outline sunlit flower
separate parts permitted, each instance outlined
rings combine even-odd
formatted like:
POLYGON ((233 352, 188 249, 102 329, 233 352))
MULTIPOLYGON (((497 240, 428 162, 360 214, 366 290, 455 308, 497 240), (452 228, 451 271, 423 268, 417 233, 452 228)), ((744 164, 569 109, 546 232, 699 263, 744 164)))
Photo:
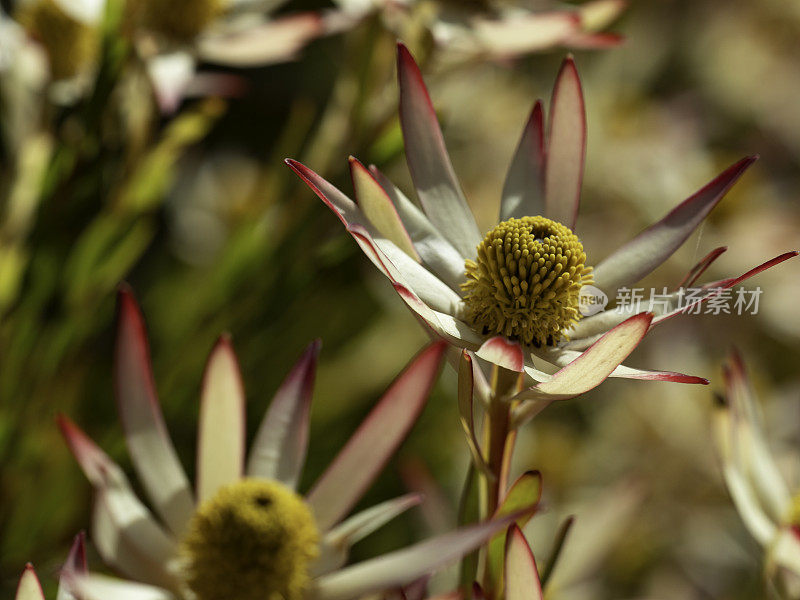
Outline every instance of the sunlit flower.
POLYGON ((760 408, 754 395, 741 357, 733 351, 724 369, 725 394, 717 405, 714 421, 717 447, 722 461, 723 473, 729 492, 744 523, 751 534, 765 550, 767 574, 778 575, 779 584, 790 587, 790 597, 800 597, 800 490, 793 496, 770 450, 762 422, 760 408))
MULTIPOLYGON (((703 379, 678 373, 633 369, 621 364, 651 328, 797 253, 785 253, 737 277, 707 284, 694 302, 681 303, 681 289, 672 293, 646 313, 629 304, 581 318, 580 293, 589 282, 612 299, 619 288, 631 287, 659 266, 682 245, 756 157, 742 159, 607 258, 598 261, 585 251, 576 230, 586 143, 586 122, 581 84, 572 58, 564 60, 552 96, 546 135, 542 102, 535 103, 508 171, 502 195, 499 223, 487 233, 481 234, 455 174, 420 70, 403 44, 398 45, 398 75, 400 90, 400 118, 409 168, 422 211, 373 166, 368 169, 352 157, 350 162, 356 202, 307 167, 293 160, 286 161, 343 222, 350 233, 432 335, 509 370, 527 373, 531 386, 515 397, 523 402, 513 411, 517 424, 534 415, 554 400, 575 397, 595 387, 609 376, 688 383, 708 383, 703 379)), ((690 272, 690 284, 721 254, 715 251, 690 272)), ((486 385, 476 381, 477 390, 486 396, 486 385)))
MULTIPOLYGON (((66 561, 62 567, 59 580, 59 587, 56 600, 77 600, 73 588, 74 577, 87 573, 84 539, 83 534, 79 534, 75 539, 66 561)), ((20 579, 14 600, 45 600, 41 584, 32 565, 28 564, 20 579)))
POLYGON ((602 31, 619 16, 626 6, 625 0, 594 0, 577 7, 540 3, 534 8, 527 4, 506 1, 410 0, 336 0, 342 11, 336 18, 344 22, 358 20, 378 10, 386 25, 402 38, 408 36, 415 27, 422 26, 430 35, 437 48, 443 52, 447 60, 462 61, 473 59, 507 59, 559 47, 584 48, 602 48, 613 47, 622 41, 620 35, 602 31))
POLYGON ((341 600, 404 585, 478 547, 520 514, 460 529, 346 568, 349 546, 419 502, 421 497, 413 494, 390 500, 344 519, 406 436, 422 410, 439 371, 446 345, 441 342, 426 347, 400 375, 305 497, 296 491, 307 450, 309 413, 319 342, 312 343, 282 384, 268 410, 245 462, 245 398, 237 363, 230 341, 223 337, 213 349, 205 371, 201 393, 195 491, 190 484, 167 433, 154 388, 143 320, 130 292, 120 291, 115 377, 120 416, 133 465, 160 522, 137 497, 122 470, 74 424, 62 416, 60 425, 68 444, 96 493, 93 515, 93 540, 105 562, 131 580, 127 581, 96 575, 75 578, 76 588, 86 600, 122 597, 133 599, 247 600, 267 598, 341 600))
MULTIPOLYGON (((131 35, 138 53, 145 63, 161 107, 166 111, 173 111, 185 95, 215 94, 224 95, 236 93, 242 85, 238 79, 229 75, 210 72, 194 73, 199 61, 240 67, 259 66, 292 60, 304 45, 325 32, 326 28, 320 15, 306 12, 273 18, 269 15, 283 3, 265 3, 252 0, 195 0, 191 1, 131 0, 124 5, 124 14, 118 19, 121 29, 119 35, 131 35)), ((15 16, 32 38, 41 44, 49 59, 52 77, 56 80, 70 80, 74 86, 95 73, 99 49, 101 24, 108 10, 107 0, 21 0, 15 16)))

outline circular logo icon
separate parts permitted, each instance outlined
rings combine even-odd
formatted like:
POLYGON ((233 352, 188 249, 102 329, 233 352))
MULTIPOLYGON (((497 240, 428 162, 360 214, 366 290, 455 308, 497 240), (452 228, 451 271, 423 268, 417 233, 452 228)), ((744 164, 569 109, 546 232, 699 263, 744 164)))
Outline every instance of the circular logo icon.
POLYGON ((608 296, 600 289, 592 285, 585 285, 581 287, 579 298, 579 311, 584 316, 590 316, 598 313, 604 310, 608 303, 608 296))

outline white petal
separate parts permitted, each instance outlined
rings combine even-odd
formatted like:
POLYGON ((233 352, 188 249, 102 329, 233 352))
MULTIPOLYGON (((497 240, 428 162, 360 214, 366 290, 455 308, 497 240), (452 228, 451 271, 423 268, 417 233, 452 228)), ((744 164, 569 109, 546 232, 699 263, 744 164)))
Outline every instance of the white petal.
POLYGON ((278 389, 261 424, 250 454, 247 471, 249 476, 277 480, 294 489, 298 483, 307 452, 308 438, 309 418, 317 360, 322 342, 316 341, 311 343, 278 389))
POLYGON ((584 170, 586 139, 586 118, 584 102, 580 79, 572 57, 568 57, 562 64, 553 91, 550 109, 545 175, 545 216, 561 223, 574 230, 577 218, 584 170))
POLYGON ((74 578, 74 585, 82 600, 175 600, 174 596, 166 591, 159 588, 114 578, 101 575, 91 574, 74 578))
POLYGON ((305 13, 275 19, 258 25, 232 29, 223 29, 203 35, 197 42, 198 53, 205 61, 239 67, 254 67, 293 60, 306 44, 323 33, 323 23, 317 14, 305 13))
POLYGON ((595 266, 593 274, 594 285, 612 297, 618 288, 632 285, 650 273, 677 250, 717 204, 751 164, 756 161, 756 157, 748 157, 733 165, 689 198, 681 203, 661 220, 647 229, 595 266))
POLYGON ((237 359, 228 338, 224 337, 217 342, 208 360, 202 384, 197 453, 197 495, 199 503, 212 498, 222 486, 233 483, 242 477, 245 446, 245 396, 237 359))
POLYGON ((387 501, 357 513, 329 531, 323 538, 321 545, 321 556, 312 567, 313 575, 317 577, 331 572, 342 567, 346 562, 350 547, 410 508, 419 504, 423 498, 418 494, 410 494, 387 501))
POLYGON ((441 234, 419 208, 415 205, 374 166, 370 166, 370 170, 392 201, 399 215, 406 227, 416 250, 426 265, 454 290, 458 292, 461 284, 465 281, 465 271, 464 258, 441 234))
POLYGON ((19 582, 16 593, 15 600, 45 600, 41 585, 32 566, 28 563, 19 582))
POLYGON ((143 319, 130 291, 122 288, 118 296, 118 326, 115 361, 115 381, 118 406, 128 448, 136 472, 157 512, 176 535, 182 535, 194 510, 194 501, 188 480, 167 432, 156 394, 143 319))
POLYGON ((357 502, 405 438, 424 407, 442 364, 446 343, 440 342, 428 346, 412 361, 393 383, 310 491, 307 498, 314 511, 319 529, 324 530, 336 524, 357 502))
POLYGON ((160 109, 165 113, 172 113, 178 108, 191 81, 195 74, 196 62, 193 56, 187 52, 176 52, 168 54, 161 54, 153 57, 147 61, 146 66, 160 109))
POLYGON ((523 391, 514 398, 525 401, 514 410, 514 420, 517 425, 531 418, 555 400, 571 398, 580 395, 602 383, 639 343, 647 332, 652 319, 652 313, 642 313, 627 320, 607 333, 576 359, 560 370, 548 380, 523 391))
POLYGON ((82 532, 75 537, 67 559, 62 567, 59 579, 59 585, 57 593, 56 600, 77 600, 71 590, 68 579, 76 575, 85 574, 87 570, 85 543, 85 534, 82 532))
POLYGON ((314 596, 317 600, 346 600, 405 585, 424 575, 435 571, 442 566, 454 561, 483 544, 495 533, 505 528, 518 514, 511 517, 490 521, 457 530, 428 540, 398 551, 348 567, 340 571, 322 577, 317 580, 314 596))
POLYGON ((472 257, 481 239, 481 234, 461 189, 448 155, 436 115, 419 69, 407 48, 402 44, 398 44, 398 80, 400 88, 400 119, 408 165, 420 201, 428 217, 450 243, 465 257, 472 257))
POLYGON ((87 478, 96 490, 96 499, 92 514, 94 542, 105 561, 131 576, 140 577, 147 581, 160 583, 169 579, 164 566, 175 556, 177 544, 165 532, 135 495, 122 470, 76 426, 64 417, 60 417, 58 423, 69 447, 87 478))
POLYGON ((287 160, 287 164, 300 176, 347 227, 350 234, 360 233, 356 240, 373 263, 394 282, 399 282, 412 291, 431 307, 447 312, 454 312, 462 300, 452 289, 389 240, 381 236, 354 202, 334 186, 310 169, 295 161, 287 160), (370 249, 364 247, 363 243, 369 243, 370 249), (384 260, 388 253, 389 264, 384 260))
POLYGON ((500 220, 504 221, 510 219, 544 214, 544 180, 545 158, 543 112, 541 101, 537 101, 525 126, 507 175, 502 194, 500 220))

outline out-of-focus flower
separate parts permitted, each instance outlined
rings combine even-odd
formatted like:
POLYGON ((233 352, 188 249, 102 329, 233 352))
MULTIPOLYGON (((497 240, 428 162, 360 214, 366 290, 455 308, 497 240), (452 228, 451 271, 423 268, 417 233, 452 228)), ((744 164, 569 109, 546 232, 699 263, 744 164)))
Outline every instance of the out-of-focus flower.
POLYGON ((785 588, 789 597, 800 598, 800 514, 798 496, 793 496, 770 450, 763 427, 759 407, 752 391, 742 359, 738 353, 733 351, 724 369, 725 393, 715 413, 715 432, 718 451, 722 461, 723 475, 732 499, 745 525, 751 534, 764 549, 766 554, 765 564, 768 575, 776 577, 776 582, 785 588))
POLYGON ((72 451, 97 494, 93 514, 93 539, 104 560, 133 582, 96 575, 75 578, 76 589, 85 600, 117 598, 223 600, 278 597, 296 600, 312 595, 318 599, 341 600, 404 585, 478 547, 522 513, 456 530, 386 555, 345 567, 350 546, 421 500, 413 494, 390 500, 343 520, 405 437, 422 410, 439 371, 446 345, 441 342, 425 348, 397 379, 305 497, 296 492, 307 449, 309 413, 319 342, 312 343, 280 387, 260 428, 245 465, 245 399, 237 362, 229 341, 223 337, 211 352, 203 380, 199 423, 196 488, 194 495, 167 433, 154 388, 143 321, 131 293, 120 291, 115 375, 120 414, 131 458, 144 489, 163 523, 163 527, 137 497, 122 470, 75 425, 62 416, 59 424, 72 451))
MULTIPOLYGON (((409 168, 422 208, 422 212, 374 167, 368 169, 351 157, 355 202, 307 167, 291 159, 286 162, 340 218, 352 236, 433 336, 444 338, 454 346, 476 352, 478 357, 512 371, 525 372, 533 386, 518 393, 514 419, 518 423, 533 416, 553 401, 577 396, 595 387, 609 376, 688 383, 708 383, 703 379, 678 373, 633 369, 621 364, 652 327, 689 309, 748 278, 797 254, 790 251, 738 277, 706 284, 702 293, 682 306, 682 290, 670 294, 645 314, 633 303, 581 318, 581 296, 584 290, 614 298, 618 290, 635 284, 662 264, 687 239, 756 157, 739 161, 617 251, 590 268, 580 239, 573 232, 577 219, 586 145, 586 124, 581 83, 571 57, 564 61, 553 91, 547 137, 541 100, 535 104, 507 175, 502 196, 499 224, 484 236, 480 232, 454 172, 421 72, 403 44, 398 47, 398 76, 400 87, 400 117, 409 168)), ((692 271, 693 282, 718 255, 713 253, 692 271)), ((476 380, 476 387, 485 395, 485 385, 476 380)))
POLYGON ((619 35, 601 32, 618 17, 626 7, 625 0, 595 0, 578 7, 533 9, 527 4, 503 1, 462 2, 443 0, 432 2, 424 0, 336 0, 343 12, 334 16, 341 26, 363 18, 375 11, 379 11, 385 23, 401 37, 405 37, 414 25, 422 25, 449 60, 491 59, 502 60, 559 47, 586 48, 611 48, 623 41, 619 35))
POLYGON ((22 0, 15 6, 14 17, 31 38, 43 48, 48 60, 51 78, 56 81, 64 81, 74 79, 83 79, 92 72, 99 48, 99 36, 98 25, 102 15, 104 2, 92 0, 22 0))
MULTIPOLYGON (((60 575, 58 592, 56 596, 57 600, 77 600, 74 594, 73 585, 75 577, 85 574, 87 570, 84 538, 84 534, 79 534, 75 539, 66 561, 62 567, 60 575)), ((14 600, 45 600, 41 584, 32 565, 28 564, 20 579, 14 600)))
POLYGON ((225 94, 227 89, 237 87, 236 80, 224 76, 208 73, 195 75, 197 61, 203 61, 237 67, 261 66, 295 59, 300 49, 313 39, 325 33, 326 28, 320 15, 307 12, 271 18, 271 13, 285 3, 281 0, 187 0, 168 2, 160 0, 133 0, 134 22, 141 23, 136 47, 147 62, 149 72, 162 108, 168 111, 173 110, 184 94, 213 91, 225 94))
MULTIPOLYGON (((124 5, 124 13, 120 19, 121 35, 130 35, 139 54, 144 61, 158 100, 163 110, 171 113, 185 95, 234 95, 240 92, 242 81, 232 75, 209 72, 195 73, 198 60, 238 67, 260 66, 291 60, 305 44, 326 31, 321 17, 314 13, 301 13, 273 18, 269 15, 283 3, 257 0, 210 0, 167 2, 160 0, 132 0, 124 5)), ((21 0, 14 15, 31 38, 40 44, 48 57, 52 79, 73 91, 85 85, 86 79, 96 71, 102 21, 108 9, 106 0, 21 0)))

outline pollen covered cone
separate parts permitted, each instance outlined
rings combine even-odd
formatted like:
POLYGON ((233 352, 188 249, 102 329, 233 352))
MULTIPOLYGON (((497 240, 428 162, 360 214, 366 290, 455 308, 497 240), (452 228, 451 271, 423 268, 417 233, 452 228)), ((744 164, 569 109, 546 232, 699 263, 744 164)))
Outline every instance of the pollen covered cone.
POLYGON ((48 58, 53 79, 59 80, 75 76, 94 59, 97 51, 97 34, 90 26, 75 19, 60 8, 54 0, 37 0, 23 4, 15 16, 30 36, 42 44, 48 58))
POLYGON ((311 510, 303 499, 285 486, 273 480, 245 479, 220 489, 214 497, 201 506, 193 518, 183 545, 186 563, 186 582, 198 600, 300 600, 310 583, 308 565, 317 556, 319 535, 311 510))
POLYGON ((133 0, 138 4, 137 11, 141 16, 145 26, 171 40, 178 42, 189 42, 223 13, 223 0, 133 0))
POLYGON ((555 343, 564 336, 562 332, 579 319, 580 288, 591 281, 591 267, 585 267, 586 255, 578 238, 564 225, 541 216, 525 217, 505 220, 489 232, 478 246, 476 261, 466 260, 467 281, 461 286, 465 293, 466 319, 476 328, 486 334, 499 334, 535 346, 555 343))

